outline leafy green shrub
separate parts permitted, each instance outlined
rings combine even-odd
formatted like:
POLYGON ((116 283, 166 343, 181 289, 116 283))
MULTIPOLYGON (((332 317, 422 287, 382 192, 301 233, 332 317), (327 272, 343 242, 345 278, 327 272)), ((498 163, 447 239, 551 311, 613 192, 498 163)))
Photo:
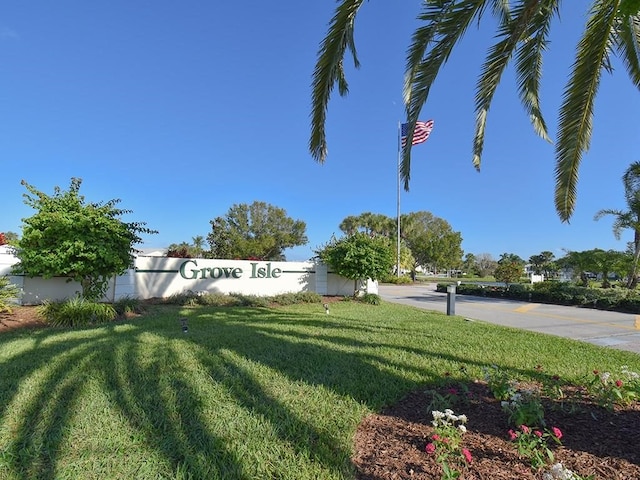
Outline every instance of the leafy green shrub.
POLYGON ((270 297, 270 302, 280 305, 289 305, 305 303, 318 303, 322 302, 322 296, 314 292, 297 292, 293 293, 286 293, 280 294, 270 297))
POLYGON ((381 297, 379 295, 370 293, 367 293, 357 299, 362 302, 373 305, 380 305, 381 301, 381 297))
POLYGON ((204 306, 216 306, 223 307, 238 306, 242 303, 236 297, 220 293, 206 293, 196 297, 197 303, 204 306))
POLYGON ((145 311, 144 307, 141 301, 136 297, 124 296, 114 303, 113 306, 118 315, 122 316, 128 314, 140 314, 145 311))
POLYGON ((388 275, 381 279, 381 282, 384 283, 397 284, 395 285, 408 284, 413 283, 412 279, 408 276, 404 275, 399 277, 396 275, 388 275))
POLYGON ((251 307, 268 307, 270 303, 269 297, 254 295, 248 295, 236 293, 229 294, 234 297, 238 302, 238 306, 251 307))
POLYGON ((191 291, 185 291, 173 294, 170 296, 163 299, 163 303, 172 305, 187 306, 194 306, 198 304, 198 296, 195 292, 191 291))
POLYGON ((17 299, 20 293, 19 288, 14 284, 10 283, 8 276, 2 276, 0 279, 0 313, 5 312, 12 313, 11 304, 16 299, 17 299))
POLYGON ((117 313, 114 307, 109 304, 93 302, 80 297, 76 297, 62 302, 47 301, 38 307, 37 312, 44 318, 46 322, 54 326, 72 327, 93 325, 105 323, 112 321, 117 318, 117 313))

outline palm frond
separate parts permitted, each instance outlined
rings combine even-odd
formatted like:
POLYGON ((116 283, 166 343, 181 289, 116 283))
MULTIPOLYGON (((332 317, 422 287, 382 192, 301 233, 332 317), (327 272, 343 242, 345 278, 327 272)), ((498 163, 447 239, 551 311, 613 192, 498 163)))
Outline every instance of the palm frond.
POLYGON ((519 93, 522 105, 528 114, 535 132, 543 139, 550 142, 547 127, 543 117, 540 105, 539 94, 540 79, 542 74, 542 55, 547 46, 551 23, 554 17, 559 14, 559 0, 545 0, 539 3, 536 14, 532 17, 527 38, 523 40, 518 50, 516 65, 519 93))
POLYGON ((622 60, 634 84, 640 89, 640 14, 621 18, 617 29, 616 45, 618 53, 622 60))
POLYGON ((435 2, 425 2, 423 13, 418 18, 426 23, 426 28, 417 30, 413 38, 409 52, 414 54, 421 48, 419 44, 427 38, 431 41, 426 50, 426 55, 422 58, 410 56, 406 67, 407 77, 405 83, 405 105, 407 113, 407 141, 402 153, 401 174, 405 190, 409 189, 411 146, 415 125, 422 107, 426 101, 431 87, 440 69, 446 62, 453 48, 463 36, 473 19, 482 15, 488 0, 442 0, 435 2))
POLYGON ((579 43, 571 77, 565 89, 560 113, 558 139, 556 147, 556 165, 555 174, 556 178, 555 199, 556 210, 562 221, 567 222, 574 213, 579 165, 583 155, 589 148, 592 129, 593 107, 602 71, 608 64, 612 45, 611 41, 619 0, 596 0, 593 5, 585 32, 579 43))
MULTIPOLYGON (((473 146, 473 165, 478 169, 480 169, 487 115, 494 95, 503 73, 516 49, 521 42, 527 42, 532 30, 531 25, 539 15, 540 9, 540 0, 525 0, 515 8, 506 22, 501 23, 497 36, 501 39, 490 50, 483 66, 476 88, 476 125, 473 146)), ((519 65, 534 70, 533 80, 525 85, 533 90, 527 97, 528 101, 522 101, 529 112, 535 112, 539 119, 537 123, 544 125, 544 121, 540 122, 541 116, 539 112, 538 89, 540 70, 539 63, 528 63, 519 65)), ((535 56, 528 56, 524 58, 536 60, 535 56)), ((522 75, 523 71, 519 70, 518 74, 522 75)), ((546 126, 543 131, 546 137, 546 126)), ((553 4, 558 0, 551 0, 553 4)))
POLYGON ((325 160, 328 152, 327 148, 325 126, 327 109, 331 94, 335 85, 338 85, 340 96, 348 94, 348 85, 345 77, 343 64, 345 52, 349 50, 352 54, 355 67, 359 67, 353 34, 355 17, 364 0, 344 0, 337 6, 334 16, 331 21, 328 32, 321 44, 313 76, 312 91, 311 134, 309 144, 310 151, 314 159, 322 164, 325 160))

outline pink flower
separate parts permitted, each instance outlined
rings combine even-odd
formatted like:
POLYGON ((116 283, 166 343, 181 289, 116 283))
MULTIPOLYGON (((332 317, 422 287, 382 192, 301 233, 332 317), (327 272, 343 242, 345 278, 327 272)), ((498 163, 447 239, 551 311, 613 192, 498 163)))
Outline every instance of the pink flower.
POLYGON ((541 431, 537 430, 535 430, 534 433, 537 437, 541 438, 543 435, 543 433, 541 431))
POLYGON ((508 432, 510 439, 511 440, 513 441, 517 439, 517 434, 511 428, 508 432))
POLYGON ((561 439, 563 435, 562 431, 557 427, 552 427, 552 430, 554 435, 557 439, 561 439))
POLYGON ((438 434, 434 434, 432 437, 433 440, 436 441, 440 440, 440 436, 438 434))
POLYGON ((526 434, 529 434, 530 432, 530 428, 524 424, 520 426, 521 430, 526 434))
POLYGON ((425 449, 426 453, 431 454, 432 454, 435 452, 436 448, 435 444, 431 443, 428 443, 425 449))
POLYGON ((465 448, 462 448, 461 451, 467 463, 471 463, 472 461, 472 456, 469 450, 465 448))
POLYGON ((447 393, 451 395, 458 395, 458 390, 452 387, 447 390, 447 393))
POLYGON ((618 388, 622 387, 623 383, 621 380, 616 380, 615 384, 618 388))

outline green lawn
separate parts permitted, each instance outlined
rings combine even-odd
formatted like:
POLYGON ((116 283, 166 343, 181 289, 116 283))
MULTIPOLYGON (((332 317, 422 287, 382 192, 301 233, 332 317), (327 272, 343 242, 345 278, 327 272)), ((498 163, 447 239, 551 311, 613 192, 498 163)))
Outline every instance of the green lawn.
POLYGON ((0 335, 0 479, 297 479, 353 479, 350 461, 354 432, 362 417, 398 400, 411 389, 441 381, 446 371, 459 378, 482 378, 482 367, 496 365, 521 379, 558 375, 569 381, 582 382, 593 369, 619 371, 621 364, 640 372, 640 355, 501 327, 390 304, 374 306, 351 302, 333 303, 328 316, 320 304, 273 308, 162 307, 143 318, 103 327, 78 330, 15 331, 0 335), (189 332, 183 335, 178 318, 184 314, 189 320, 189 332), (534 369, 539 363, 544 367, 542 373, 534 369))

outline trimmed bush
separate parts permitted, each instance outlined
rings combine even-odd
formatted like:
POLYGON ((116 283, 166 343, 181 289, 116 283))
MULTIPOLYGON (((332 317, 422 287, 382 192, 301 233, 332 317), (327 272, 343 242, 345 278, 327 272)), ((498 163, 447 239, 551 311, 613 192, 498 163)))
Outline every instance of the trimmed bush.
POLYGON ((46 322, 53 326, 57 326, 70 327, 95 325, 110 322, 116 319, 117 313, 114 307, 109 304, 93 302, 80 297, 76 297, 62 302, 57 302, 47 301, 37 308, 38 313, 43 317, 46 322))

